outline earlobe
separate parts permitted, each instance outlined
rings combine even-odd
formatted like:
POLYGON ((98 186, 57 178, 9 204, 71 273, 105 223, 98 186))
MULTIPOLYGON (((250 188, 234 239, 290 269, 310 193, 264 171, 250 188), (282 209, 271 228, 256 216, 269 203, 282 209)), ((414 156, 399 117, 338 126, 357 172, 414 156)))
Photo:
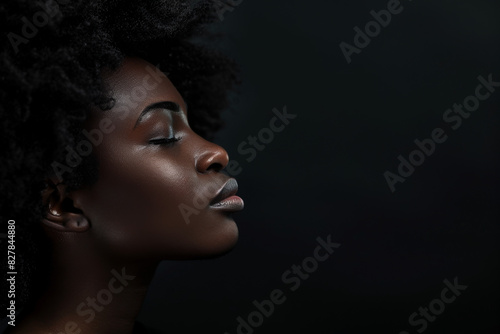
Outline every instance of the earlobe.
POLYGON ((55 215, 49 211, 42 220, 42 223, 46 226, 62 232, 84 232, 88 230, 90 226, 87 218, 83 214, 63 213, 60 215, 55 215))
POLYGON ((47 187, 42 193, 42 200, 44 205, 47 209, 41 221, 47 227, 64 232, 84 232, 88 230, 90 226, 88 218, 85 215, 83 211, 75 207, 73 200, 68 196, 66 184, 60 183, 55 183, 50 178, 47 182, 47 187))

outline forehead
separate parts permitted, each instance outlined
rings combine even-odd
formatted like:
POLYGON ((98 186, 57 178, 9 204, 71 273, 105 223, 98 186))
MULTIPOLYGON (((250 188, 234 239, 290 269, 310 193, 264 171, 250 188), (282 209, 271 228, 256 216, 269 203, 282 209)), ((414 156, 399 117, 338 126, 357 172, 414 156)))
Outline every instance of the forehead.
POLYGON ((137 58, 126 58, 118 70, 110 74, 103 75, 105 82, 111 91, 111 96, 115 101, 114 107, 109 111, 124 120, 135 121, 140 114, 142 110, 151 104, 163 101, 171 101, 175 102, 181 106, 183 110, 186 110, 185 102, 180 94, 170 80, 156 67, 152 64, 144 60, 137 58))

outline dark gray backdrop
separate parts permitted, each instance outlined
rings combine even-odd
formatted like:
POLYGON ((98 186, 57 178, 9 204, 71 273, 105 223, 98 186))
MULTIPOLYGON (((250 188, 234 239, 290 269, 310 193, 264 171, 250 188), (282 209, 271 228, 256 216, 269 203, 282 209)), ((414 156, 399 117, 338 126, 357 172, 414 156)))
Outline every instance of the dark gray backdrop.
POLYGON ((236 177, 247 208, 235 217, 240 229, 240 242, 230 254, 215 260, 162 263, 140 315, 140 320, 167 333, 238 333, 238 316, 247 319, 258 308, 251 302, 269 299, 271 291, 279 288, 286 298, 261 325, 255 312, 252 319, 255 326, 239 333, 419 333, 498 333, 499 295, 499 152, 500 86, 460 123, 442 120, 448 109, 467 100, 473 110, 479 75, 500 83, 500 3, 495 0, 454 1, 403 0, 388 24, 359 53, 353 53, 349 65, 339 45, 342 41, 354 46, 355 27, 362 29, 375 18, 369 12, 387 9, 392 1, 293 1, 233 0, 234 10, 221 13, 223 19, 214 28, 226 34, 221 47, 241 64, 243 84, 226 116, 228 126, 216 140, 242 168, 236 177), (383 174, 387 171, 398 173, 399 155, 406 159, 417 147, 414 141, 428 139, 435 128, 441 128, 446 138, 420 166, 391 192, 383 174), (341 246, 315 269, 313 260, 307 260, 311 273, 294 292, 282 278, 283 273, 314 254, 318 237, 328 238, 341 246), (285 105, 289 114, 297 115, 282 131, 266 138, 274 107, 281 112, 285 105), (268 142, 252 161, 238 150, 239 144, 260 133, 268 142), (468 287, 456 296, 446 289, 446 281, 468 287), (413 313, 432 306, 428 319, 418 314, 413 325, 408 322, 413 313))

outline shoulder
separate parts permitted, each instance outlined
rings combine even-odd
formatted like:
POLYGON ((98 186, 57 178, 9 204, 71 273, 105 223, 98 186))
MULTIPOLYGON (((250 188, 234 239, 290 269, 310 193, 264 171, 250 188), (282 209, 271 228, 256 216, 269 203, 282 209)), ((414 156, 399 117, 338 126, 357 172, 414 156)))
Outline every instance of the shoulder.
POLYGON ((9 327, 10 327, 9 323, 10 319, 8 318, 4 318, 0 320, 0 334, 7 334, 9 331, 9 327))
MULTIPOLYGON (((153 329, 149 327, 138 321, 136 321, 134 326, 134 330, 133 334, 163 334, 163 333, 153 329)), ((2 332, 0 332, 0 334, 2 334, 2 332)))

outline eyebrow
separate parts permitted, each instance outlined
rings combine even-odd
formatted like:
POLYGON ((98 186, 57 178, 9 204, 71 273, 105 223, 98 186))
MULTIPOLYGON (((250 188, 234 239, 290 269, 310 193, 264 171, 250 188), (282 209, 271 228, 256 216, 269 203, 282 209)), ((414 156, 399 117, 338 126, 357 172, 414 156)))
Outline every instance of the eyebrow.
POLYGON ((134 126, 134 130, 136 128, 145 116, 146 115, 151 112, 157 110, 169 110, 175 112, 180 112, 181 110, 180 106, 176 103, 171 101, 160 101, 162 102, 157 102, 149 105, 145 108, 144 109, 139 116, 134 126))

